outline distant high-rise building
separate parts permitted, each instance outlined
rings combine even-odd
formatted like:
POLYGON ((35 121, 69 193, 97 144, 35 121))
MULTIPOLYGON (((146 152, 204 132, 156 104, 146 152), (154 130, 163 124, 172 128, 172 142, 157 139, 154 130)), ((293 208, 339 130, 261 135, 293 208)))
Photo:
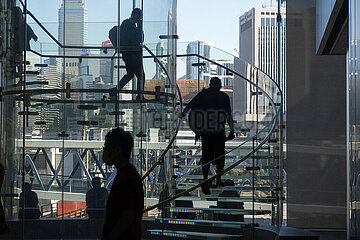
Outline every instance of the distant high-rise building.
MULTIPOLYGON (((100 71, 100 76, 105 84, 113 84, 114 66, 114 61, 110 60, 112 59, 105 58, 101 58, 100 61, 100 66, 99 73, 100 71)), ((102 51, 100 51, 100 57, 109 56, 113 56, 115 51, 114 49, 107 49, 107 51, 106 52, 102 51)), ((103 42, 102 41, 102 46, 105 47, 111 47, 112 45, 110 40, 108 40, 103 42)))
MULTIPOLYGON (((58 21, 59 25, 58 34, 58 39, 60 43, 66 46, 84 46, 87 42, 87 10, 85 7, 85 0, 61 0, 61 6, 58 12, 58 21)), ((76 75, 78 74, 78 70, 79 60, 76 58, 65 58, 65 62, 63 63, 65 67, 64 72, 65 74, 76 75)), ((59 48, 59 54, 67 56, 80 56, 80 49, 65 49, 59 48)))
MULTIPOLYGON (((39 129, 41 129, 41 134, 43 138, 50 139, 56 138, 58 133, 60 130, 60 107, 55 104, 51 104, 43 106, 39 109, 39 114, 36 120, 41 121, 45 123, 45 125, 38 126, 39 129)), ((44 79, 48 84, 43 86, 44 89, 58 89, 62 87, 61 82, 61 74, 62 68, 61 61, 59 61, 55 58, 49 58, 44 60, 44 63, 47 64, 47 67, 43 67, 42 71, 44 79)), ((61 98, 61 94, 59 93, 57 94, 49 94, 45 99, 53 100, 57 100, 61 98)))
MULTIPOLYGON (((201 75, 203 72, 207 72, 208 64, 207 62, 205 66, 196 66, 192 65, 195 64, 199 62, 204 62, 203 60, 195 56, 188 56, 186 60, 186 79, 198 79, 200 74, 201 75)), ((207 58, 211 57, 210 56, 210 49, 213 44, 212 42, 198 41, 193 41, 195 42, 191 42, 187 45, 186 54, 198 54, 207 58)), ((200 75, 200 79, 204 79, 201 77, 200 75)))
MULTIPOLYGON (((166 74, 165 73, 161 67, 159 63, 156 63, 156 72, 154 78, 155 79, 161 79, 163 80, 167 78, 166 74)), ((163 42, 158 42, 156 46, 156 54, 157 56, 166 55, 166 50, 165 43, 163 42)), ((166 58, 160 58, 159 60, 163 66, 167 69, 167 62, 166 58)))
MULTIPOLYGON (((286 80, 286 37, 286 9, 281 7, 281 15, 282 19, 281 26, 281 49, 280 47, 281 65, 280 67, 281 73, 280 79, 278 79, 278 38, 277 15, 277 7, 262 7, 260 8, 253 8, 249 11, 245 13, 240 17, 239 32, 239 57, 249 63, 257 67, 277 82, 280 82, 281 89, 285 90, 286 80)), ((253 92, 256 91, 250 84, 243 81, 234 81, 234 110, 243 114, 251 114, 255 112, 256 106, 256 102, 260 104, 259 108, 267 108, 269 103, 266 101, 265 96, 258 96, 258 101, 253 101, 256 96, 253 92)), ((259 85, 265 88, 265 83, 259 82, 259 85)))
MULTIPOLYGON (((45 80, 49 83, 43 87, 45 88, 52 89, 62 88, 61 87, 61 73, 62 67, 59 61, 58 62, 56 58, 49 58, 44 60, 44 63, 47 64, 47 67, 44 67, 43 69, 43 73, 45 80)), ((60 96, 60 95, 61 94, 57 95, 60 96)))
POLYGON ((94 78, 99 77, 100 77, 100 59, 98 58, 88 58, 89 56, 98 57, 98 56, 99 55, 90 53, 89 49, 83 49, 80 54, 82 57, 80 62, 79 63, 78 75, 80 76, 83 75, 92 75, 94 78))
POLYGON ((233 80, 233 76, 231 72, 229 72, 224 68, 222 67, 230 68, 228 69, 233 69, 233 64, 234 66, 233 60, 225 60, 219 59, 221 60, 213 60, 218 64, 212 63, 208 63, 209 68, 207 69, 208 71, 202 74, 208 85, 209 81, 212 77, 216 77, 220 78, 223 87, 225 88, 232 89, 233 80), (218 66, 220 65, 224 67, 218 66))

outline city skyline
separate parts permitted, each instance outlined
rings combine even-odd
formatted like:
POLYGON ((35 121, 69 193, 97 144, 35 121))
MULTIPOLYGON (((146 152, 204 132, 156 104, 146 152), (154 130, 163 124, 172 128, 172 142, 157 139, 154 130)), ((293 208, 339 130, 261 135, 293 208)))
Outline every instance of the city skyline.
MULTIPOLYGON (((179 42, 204 41, 212 41, 216 47, 220 48, 232 54, 237 55, 233 48, 238 48, 238 18, 244 13, 253 7, 270 6, 271 2, 275 6, 275 0, 258 0, 254 1, 250 0, 243 1, 229 0, 229 5, 236 6, 229 9, 226 5, 218 1, 210 0, 211 1, 199 0, 197 1, 183 0, 178 3, 178 28, 179 42), (191 28, 184 26, 193 26, 191 28), (218 14, 223 12, 225 14, 218 14)), ((100 5, 95 2, 89 1, 85 1, 85 6, 88 10, 88 21, 89 25, 88 38, 88 43, 100 45, 104 41, 108 40, 108 31, 118 19, 117 10, 117 2, 110 0, 104 0, 100 5)), ((34 0, 28 4, 28 8, 49 30, 55 36, 57 36, 57 28, 52 24, 57 24, 57 12, 60 7, 60 1, 52 1, 34 0)), ((53 43, 53 41, 45 35, 41 29, 35 26, 34 30, 39 36, 39 42, 53 43)), ((131 10, 130 4, 122 4, 120 18, 122 20, 129 17, 131 10)), ((156 21, 153 19, 147 18, 145 10, 144 13, 144 21, 156 21)), ((35 25, 33 20, 29 18, 28 20, 31 26, 35 25)))

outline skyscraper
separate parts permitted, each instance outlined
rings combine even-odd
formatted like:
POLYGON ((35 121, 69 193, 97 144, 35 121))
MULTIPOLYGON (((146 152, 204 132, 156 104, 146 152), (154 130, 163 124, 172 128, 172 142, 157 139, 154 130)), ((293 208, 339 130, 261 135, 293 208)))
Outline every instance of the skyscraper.
MULTIPOLYGON (((85 0, 61 0, 61 6, 58 12, 58 20, 59 24, 58 35, 58 39, 60 43, 66 46, 84 46, 87 42, 87 10, 85 7, 85 0)), ((78 74, 78 70, 79 60, 74 58, 65 58, 65 67, 64 72, 65 74, 76 75, 78 74)), ((63 49, 59 48, 59 54, 67 56, 80 56, 80 49, 63 49)))
MULTIPOLYGON (((285 91, 286 81, 286 12, 285 8, 281 8, 281 16, 282 20, 281 25, 281 46, 280 50, 281 60, 280 58, 281 64, 280 68, 281 74, 280 79, 278 79, 278 38, 277 15, 277 7, 262 7, 260 8, 253 8, 241 16, 239 20, 239 57, 249 63, 257 67, 264 72, 277 82, 280 82, 280 86, 283 91, 285 91)), ((260 108, 264 108, 268 107, 268 102, 264 100, 265 96, 257 96, 253 93, 257 89, 253 89, 248 82, 246 85, 244 81, 234 81, 234 105, 235 111, 241 112, 243 114, 251 114, 255 112, 257 102, 261 105, 260 108), (251 95, 254 101, 243 102, 251 95), (256 102, 254 98, 258 98, 256 102)), ((262 88, 266 87, 264 82, 262 88)))
MULTIPOLYGON (((186 54, 198 54, 207 58, 211 57, 210 56, 210 48, 213 44, 212 42, 196 41, 192 42, 191 42, 187 45, 186 54)), ((199 62, 203 62, 202 60, 195 56, 188 56, 186 62, 186 78, 189 79, 198 79, 198 75, 202 73, 209 66, 202 66, 200 70, 198 66, 194 66, 192 65, 199 62)))

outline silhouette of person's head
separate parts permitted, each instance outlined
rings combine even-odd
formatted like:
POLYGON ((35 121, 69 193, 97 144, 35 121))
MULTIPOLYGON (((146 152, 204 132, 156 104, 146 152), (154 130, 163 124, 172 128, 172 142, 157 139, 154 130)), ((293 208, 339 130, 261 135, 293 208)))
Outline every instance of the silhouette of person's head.
POLYGON ((94 177, 92 180, 92 184, 93 188, 99 188, 101 186, 101 182, 99 177, 94 177))
POLYGON ((130 133, 121 128, 116 128, 107 133, 105 138, 105 142, 103 150, 103 160, 106 164, 111 165, 115 165, 115 167, 120 168, 126 165, 129 161, 131 153, 133 146, 133 139, 130 133))
POLYGON ((29 183, 25 183, 25 187, 24 185, 25 191, 31 191, 32 189, 31 184, 29 183))
POLYGON ((134 10, 132 11, 130 19, 136 23, 141 23, 142 21, 142 10, 138 8, 134 8, 136 9, 132 9, 134 10))
POLYGON ((220 90, 222 86, 221 85, 221 81, 218 77, 214 77, 210 79, 210 88, 212 88, 220 90))

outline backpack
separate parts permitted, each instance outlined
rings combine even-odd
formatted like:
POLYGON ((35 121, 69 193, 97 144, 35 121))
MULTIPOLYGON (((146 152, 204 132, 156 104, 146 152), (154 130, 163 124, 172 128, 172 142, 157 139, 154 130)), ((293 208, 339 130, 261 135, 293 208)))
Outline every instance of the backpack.
MULTIPOLYGON (((118 49, 118 37, 117 39, 118 35, 118 28, 120 32, 120 27, 119 25, 117 26, 112 27, 109 31, 109 36, 108 36, 111 42, 115 49, 118 49)), ((120 39, 121 41, 121 38, 120 39)))
MULTIPOLYGON (((195 134, 195 144, 196 142, 204 132, 204 126, 205 118, 203 110, 202 110, 198 108, 194 108, 190 110, 188 117, 188 123, 190 128, 195 134)), ((205 89, 204 89, 198 94, 201 94, 199 99, 201 99, 203 94, 204 94, 205 89)))

